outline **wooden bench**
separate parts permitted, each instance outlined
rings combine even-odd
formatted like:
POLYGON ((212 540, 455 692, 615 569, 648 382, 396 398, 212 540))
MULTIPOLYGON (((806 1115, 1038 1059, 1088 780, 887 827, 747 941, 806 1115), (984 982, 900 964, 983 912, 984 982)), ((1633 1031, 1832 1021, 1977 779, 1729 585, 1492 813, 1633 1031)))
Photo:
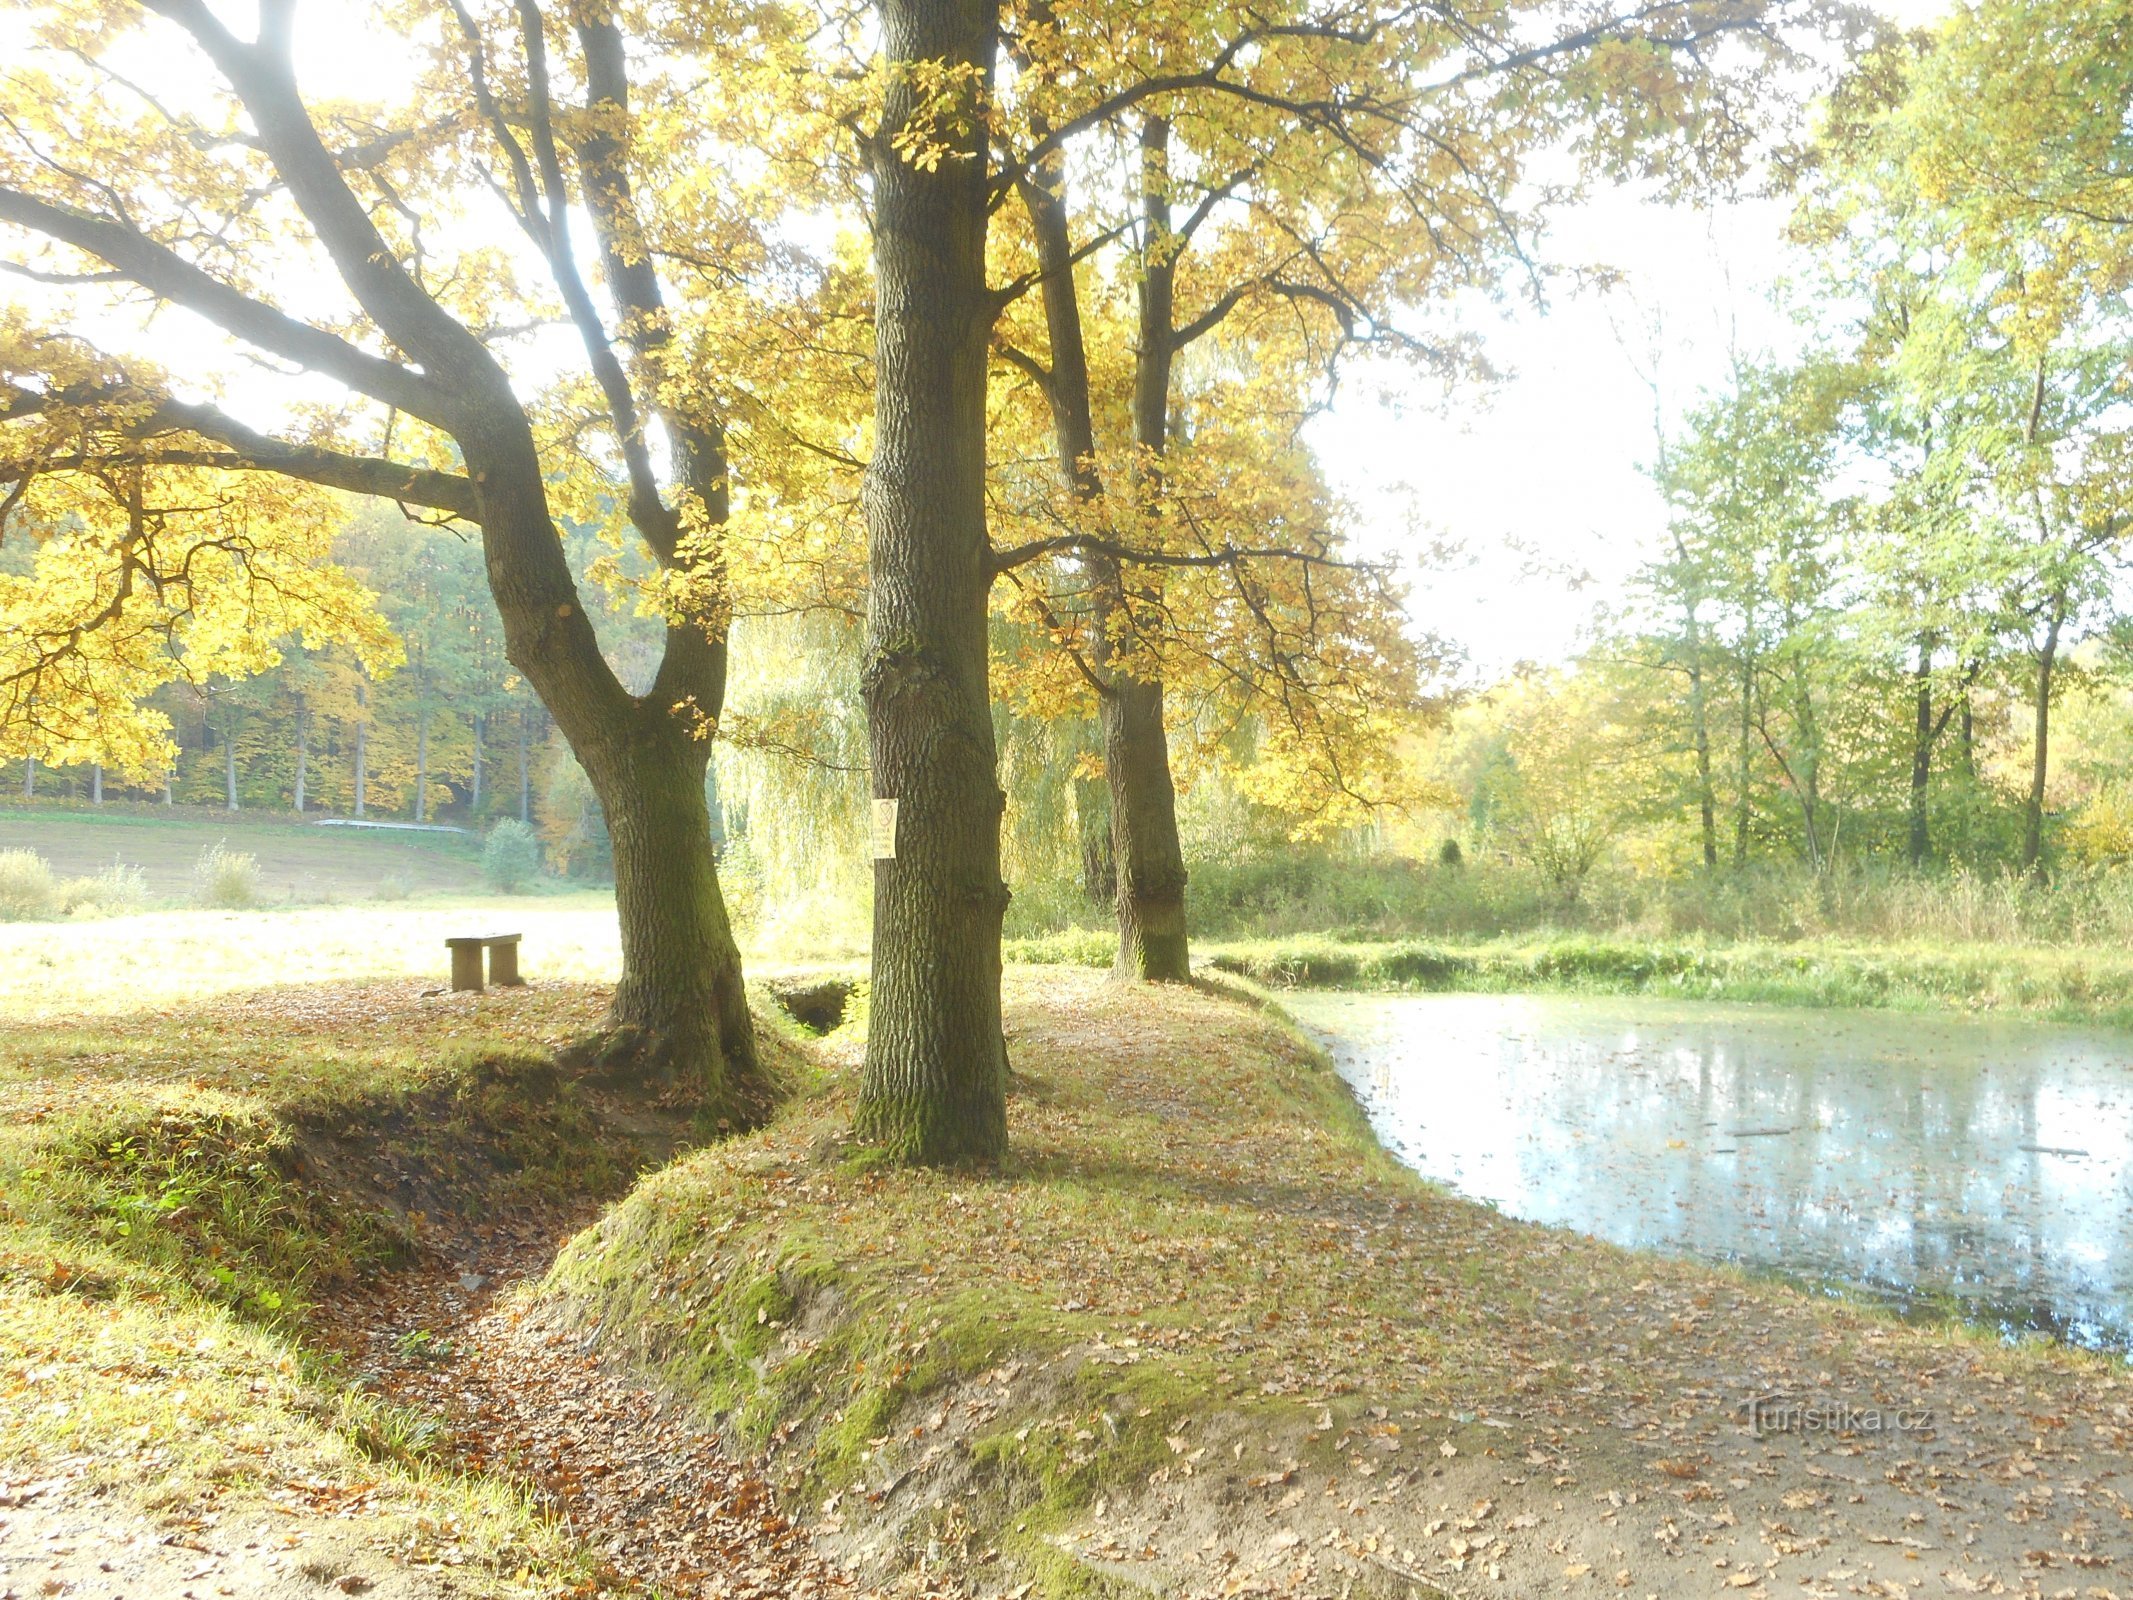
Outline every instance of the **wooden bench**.
POLYGON ((524 981, 518 970, 518 946, 522 935, 513 932, 447 937, 446 943, 451 953, 451 988, 455 991, 481 991, 484 987, 483 952, 487 951, 488 981, 499 986, 521 986, 524 981))

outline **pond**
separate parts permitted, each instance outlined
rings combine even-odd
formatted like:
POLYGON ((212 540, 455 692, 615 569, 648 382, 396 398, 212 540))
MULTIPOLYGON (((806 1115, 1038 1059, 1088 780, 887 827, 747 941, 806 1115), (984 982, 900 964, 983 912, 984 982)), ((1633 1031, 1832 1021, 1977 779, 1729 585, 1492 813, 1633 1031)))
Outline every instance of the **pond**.
POLYGON ((1326 994, 1285 995, 1284 1004, 1327 1048, 1363 1103, 1383 1144, 1413 1169, 1519 1217, 1580 1230, 1623 1245, 1733 1262, 1883 1295, 1905 1308, 1946 1308, 2011 1332, 2043 1331, 2085 1346, 2133 1352, 2133 1036, 2099 1030, 1895 1013, 1817 1012, 1585 997, 1326 994))

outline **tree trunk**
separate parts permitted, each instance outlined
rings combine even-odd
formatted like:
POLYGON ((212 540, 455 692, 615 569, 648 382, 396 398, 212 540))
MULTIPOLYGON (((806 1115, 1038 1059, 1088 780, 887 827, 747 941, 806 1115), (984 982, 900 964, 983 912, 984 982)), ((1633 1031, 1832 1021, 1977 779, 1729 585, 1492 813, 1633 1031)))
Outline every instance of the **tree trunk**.
POLYGON ((1932 745, 1937 731, 1933 718, 1931 668, 1933 642, 1930 634, 1920 635, 1914 669, 1915 700, 1914 734, 1909 793, 1908 860, 1914 869, 1923 869, 1930 855, 1928 796, 1932 745))
POLYGON ((1111 786, 1112 854, 1118 881, 1116 909, 1120 940, 1115 969, 1121 974, 1146 980, 1184 981, 1189 975, 1185 898, 1186 874, 1182 861, 1164 722, 1162 684, 1115 675, 1102 707, 1106 770, 1111 786))
MULTIPOLYGON (((1176 821, 1175 784, 1169 764, 1162 683, 1154 675, 1140 676, 1131 657, 1131 611, 1136 597, 1121 584, 1119 593, 1130 623, 1120 639, 1107 617, 1104 638, 1113 691, 1102 707, 1107 770, 1112 786, 1113 857, 1118 879, 1119 973, 1147 980, 1184 981, 1189 977, 1189 945, 1185 898, 1187 878, 1176 821)), ((1153 463, 1166 452, 1175 349, 1174 292, 1177 258, 1169 197, 1169 122, 1152 116, 1142 125, 1140 186, 1144 228, 1138 302, 1138 342, 1133 403, 1135 439, 1143 453, 1139 490, 1145 505, 1161 482, 1153 463)))
POLYGON ((353 806, 354 815, 359 819, 366 815, 367 792, 367 699, 363 687, 359 682, 357 689, 358 716, 355 724, 353 757, 354 771, 353 806))
POLYGON ((1754 676, 1753 657, 1743 653, 1742 663, 1736 768, 1737 787, 1734 844, 1734 867, 1744 869, 1748 862, 1752 808, 1752 740, 1754 720, 1754 676))
POLYGON ((418 726, 414 819, 418 824, 427 822, 427 776, 430 724, 430 715, 425 693, 418 701, 417 714, 418 726))
POLYGON ((33 799, 35 794, 35 783, 38 766, 37 758, 33 756, 25 757, 23 793, 25 799, 33 799))
MULTIPOLYGON (((1133 676, 1126 578, 1117 561, 1099 557, 1086 561, 1092 600, 1087 652, 1098 684, 1110 813, 1114 912, 1120 934, 1114 968, 1120 975, 1148 980, 1182 980, 1189 976, 1184 864, 1175 821, 1175 790, 1169 765, 1161 682, 1133 676)), ((1094 509, 1104 490, 1094 467, 1093 406, 1067 214, 1056 162, 1023 189, 1035 241, 1052 361, 1047 388, 1061 468, 1079 503, 1094 509)), ((1173 341, 1174 256, 1166 244, 1170 234, 1167 166, 1168 124, 1158 117, 1143 129, 1143 204, 1149 239, 1142 279, 1134 416, 1136 440, 1153 456, 1165 449, 1173 341)))
POLYGON ((1082 865, 1082 881, 1084 892, 1093 905, 1116 907, 1117 875, 1113 853, 1108 785, 1083 777, 1075 781, 1076 815, 1082 865))
POLYGON ((988 691, 988 544, 985 516, 986 379, 992 307, 984 276, 988 192, 982 115, 933 115, 920 63, 966 69, 988 98, 997 36, 994 0, 879 0, 883 54, 890 66, 881 127, 872 144, 877 309, 876 443, 864 490, 871 579, 861 691, 868 712, 873 794, 898 802, 894 857, 875 861, 871 1020, 855 1130, 897 1159, 927 1162, 997 1158, 1006 1145, 1006 1057, 1000 1017, 1000 933, 1008 894, 1000 872, 1001 793, 988 691), (936 163, 906 161, 891 142, 915 120, 952 145, 936 163))
POLYGON ((310 724, 308 703, 300 701, 296 710, 296 745, 293 801, 295 813, 302 815, 306 809, 308 768, 308 751, 310 724))
POLYGON ((233 724, 225 730, 224 740, 225 750, 225 771, 226 811, 236 813, 240 808, 237 780, 237 766, 233 724))
POLYGON ((1976 774, 1974 707, 1973 689, 1979 670, 1979 663, 1973 662, 1966 671, 1959 711, 1959 760, 1965 779, 1975 782, 1976 774))
POLYGON ((104 771, 103 766, 100 762, 92 765, 91 784, 91 799, 93 805, 99 806, 103 803, 104 771))
POLYGON ((2046 634, 2036 657, 2037 666, 2034 691, 2034 730, 2031 780, 2025 803, 2023 851, 2021 865, 2024 873, 2041 880, 2043 876, 2042 827, 2049 754, 2050 704, 2057 649, 2065 617, 2064 594, 2053 597, 2046 634))
POLYGON ((1693 596, 1684 601, 1693 750, 1696 764, 1702 857, 1706 870, 1716 870, 1719 858, 1717 835, 1717 806, 1712 770, 1711 747, 1703 656, 1703 640, 1697 599, 1693 596))
POLYGON ((708 744, 691 737, 684 722, 647 700, 623 725, 579 748, 603 809, 612 846, 623 968, 610 1008, 609 1056, 630 1059, 632 1070, 705 1085, 717 1100, 716 1111, 730 1123, 757 1122, 768 1110, 739 952, 719 884, 704 789, 708 744))

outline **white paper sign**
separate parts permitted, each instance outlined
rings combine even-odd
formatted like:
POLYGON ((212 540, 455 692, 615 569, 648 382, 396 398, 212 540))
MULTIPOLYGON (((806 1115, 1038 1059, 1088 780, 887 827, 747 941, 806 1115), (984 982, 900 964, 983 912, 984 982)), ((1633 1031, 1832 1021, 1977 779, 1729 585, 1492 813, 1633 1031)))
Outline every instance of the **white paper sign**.
POLYGON ((893 798, 875 798, 872 804, 872 824, 871 831, 872 855, 874 860, 890 860, 896 857, 896 839, 899 801, 893 798))

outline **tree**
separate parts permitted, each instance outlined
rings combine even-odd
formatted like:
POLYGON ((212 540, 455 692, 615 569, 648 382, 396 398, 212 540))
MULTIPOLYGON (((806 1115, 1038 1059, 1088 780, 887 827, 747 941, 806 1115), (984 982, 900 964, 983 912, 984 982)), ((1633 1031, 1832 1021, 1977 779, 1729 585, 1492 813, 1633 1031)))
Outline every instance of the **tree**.
MULTIPOLYGON (((709 1098, 744 1116, 761 1096, 755 1044, 710 842, 702 778, 724 683, 727 628, 714 574, 696 573, 699 614, 671 623, 654 680, 632 693, 605 660, 564 552, 558 515, 603 507, 667 570, 702 564, 727 514, 729 466, 723 422, 701 383, 682 383, 675 328, 637 203, 638 171, 657 158, 618 10, 579 7, 565 29, 533 3, 453 6, 449 25, 407 37, 429 60, 404 95, 373 106, 314 109, 297 84, 291 0, 263 3, 255 37, 241 37, 198 0, 114 6, 53 2, 28 8, 42 48, 5 80, 0 205, 12 267, 84 304, 130 291, 195 313, 253 352, 339 389, 345 409, 260 426, 180 389, 136 357, 82 359, 78 339, 16 333, 9 415, 40 419, 39 449, 14 456, 13 483, 121 483, 136 464, 267 495, 315 484, 477 527, 510 661, 534 687, 591 778, 614 834, 624 965, 611 1008, 611 1051, 701 1081, 709 1098), (512 373, 513 339, 559 313, 582 347, 580 369, 531 402, 512 373), (463 219, 496 203, 527 241, 521 253, 448 245, 463 219), (140 82, 111 59, 138 32, 169 81, 140 82), (587 273, 572 229, 589 217, 599 281, 587 273), (319 309, 301 289, 331 285, 346 298, 319 309), (671 455, 663 476, 652 451, 662 435, 671 455), (611 307, 604 320, 592 295, 602 279, 611 307)), ((729 214, 698 236, 699 255, 745 266, 750 228, 729 214)), ((663 116, 695 88, 649 51, 638 64, 663 116)))
MULTIPOLYGON (((1018 18, 1007 42, 1018 72, 1002 177, 1021 197, 1030 244, 1023 284, 1039 291, 1041 329, 1005 330, 1000 353, 1043 396, 1067 500, 1048 514, 1055 532, 1024 547, 1052 556, 1038 613, 1081 625, 1054 628, 1103 720, 1118 887, 1119 969, 1147 977, 1184 977, 1188 941, 1167 732, 1161 633, 1182 610, 1165 570, 1209 554, 1145 535, 1163 518, 1176 454, 1222 413, 1301 423, 1356 354, 1405 358, 1446 377, 1469 365, 1457 336, 1417 332, 1416 308, 1473 289, 1496 292, 1507 272, 1526 268, 1539 217, 1514 208, 1528 155, 1578 126, 1601 161, 1666 142, 1689 166, 1727 165, 1739 153, 1709 120, 1702 140, 1684 133, 1723 92, 1722 77, 1686 62, 1754 15, 1687 6, 1568 19, 1548 10, 1453 18, 1368 5, 1302 6, 1229 28, 1184 6, 1134 12, 1046 3, 1018 18), (1647 97, 1663 81, 1677 116, 1625 118, 1625 90, 1647 97), (1125 518, 1107 504, 1122 484, 1132 492, 1125 518)), ((1322 547, 1280 547, 1238 516, 1216 534, 1228 586, 1214 605, 1266 605, 1265 590, 1306 587, 1284 564, 1316 564, 1321 587, 1342 583, 1322 547)), ((1322 714, 1281 729, 1283 754, 1325 735, 1339 744, 1312 762, 1321 773, 1345 765, 1331 793, 1353 802, 1371 791, 1358 770, 1372 734, 1322 714)), ((1311 687, 1281 680, 1280 662, 1255 688, 1278 728, 1311 687)), ((1372 696, 1390 709, 1414 699, 1408 652, 1392 652, 1372 696)), ((1258 442, 1292 450, 1270 427, 1258 442)))

